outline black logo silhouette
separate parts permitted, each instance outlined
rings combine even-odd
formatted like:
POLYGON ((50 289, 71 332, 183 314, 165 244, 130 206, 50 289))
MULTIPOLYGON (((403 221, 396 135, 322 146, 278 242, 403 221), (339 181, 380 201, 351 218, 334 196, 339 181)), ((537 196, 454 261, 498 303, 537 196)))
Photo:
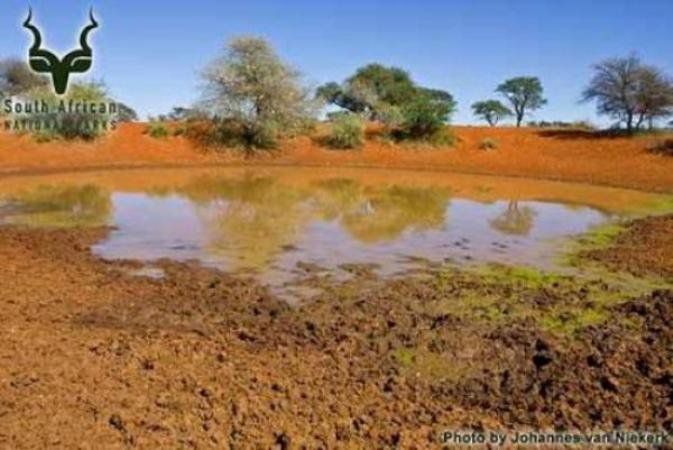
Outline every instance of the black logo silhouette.
POLYGON ((33 36, 33 44, 29 50, 29 65, 33 71, 40 73, 50 73, 52 76, 52 80, 55 92, 59 95, 64 94, 67 90, 69 78, 71 73, 83 73, 89 70, 92 66, 93 56, 92 50, 87 41, 89 33, 94 29, 98 28, 98 24, 94 18, 92 8, 89 13, 90 24, 86 25, 81 32, 80 37, 80 48, 72 51, 67 54, 61 59, 53 52, 42 47, 42 39, 41 34, 37 27, 31 23, 32 15, 32 9, 29 9, 29 14, 22 26, 32 32, 33 36))

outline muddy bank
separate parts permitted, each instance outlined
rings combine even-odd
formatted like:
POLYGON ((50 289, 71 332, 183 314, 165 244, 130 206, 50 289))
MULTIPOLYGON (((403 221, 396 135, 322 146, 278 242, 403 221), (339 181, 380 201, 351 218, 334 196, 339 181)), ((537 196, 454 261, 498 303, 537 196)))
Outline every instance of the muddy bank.
POLYGON ((673 431, 671 419, 673 412, 673 332, 667 324, 673 319, 673 292, 659 289, 637 296, 621 295, 610 283, 518 272, 495 276, 446 269, 393 280, 381 280, 364 268, 354 268, 355 279, 341 284, 306 269, 306 284, 324 289, 317 300, 293 309, 251 280, 240 279, 193 264, 157 263, 166 272, 163 279, 132 276, 137 262, 105 262, 91 256, 89 246, 109 231, 104 229, 38 230, 3 226, 0 230, 0 340, 0 445, 15 448, 42 447, 76 447, 87 441, 104 448, 302 448, 434 448, 440 431, 452 428, 554 428, 583 430, 625 428, 673 431))

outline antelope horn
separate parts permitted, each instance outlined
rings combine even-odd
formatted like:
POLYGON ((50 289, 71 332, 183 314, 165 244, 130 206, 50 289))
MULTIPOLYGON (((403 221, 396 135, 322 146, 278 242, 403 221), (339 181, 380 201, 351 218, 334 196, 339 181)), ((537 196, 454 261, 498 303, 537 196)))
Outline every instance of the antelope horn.
POLYGON ((42 41, 41 35, 38 29, 31 23, 32 15, 32 8, 29 8, 29 14, 26 20, 24 21, 23 26, 24 27, 32 32, 34 36, 34 42, 30 50, 36 50, 40 49, 42 41))
POLYGON ((90 32, 98 27, 98 23, 95 19, 93 15, 93 9, 91 7, 89 17, 91 23, 84 28, 81 33, 80 38, 80 44, 82 49, 85 50, 90 51, 91 49, 88 44, 87 39, 90 32))

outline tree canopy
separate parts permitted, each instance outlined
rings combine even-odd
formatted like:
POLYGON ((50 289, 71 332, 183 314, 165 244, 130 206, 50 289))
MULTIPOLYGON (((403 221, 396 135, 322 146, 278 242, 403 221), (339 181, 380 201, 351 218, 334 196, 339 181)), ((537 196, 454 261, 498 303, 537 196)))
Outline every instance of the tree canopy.
POLYGON ((640 129, 646 121, 651 125, 653 121, 673 114, 673 82, 656 67, 645 65, 635 55, 624 58, 612 58, 594 65, 594 75, 582 94, 583 101, 596 101, 598 113, 611 117, 621 123, 625 124, 627 131, 632 132, 640 129))
POLYGON ((538 109, 545 105, 547 102, 543 95, 543 88, 540 80, 536 77, 517 77, 505 81, 496 88, 496 92, 500 93, 509 102, 513 109, 515 114, 517 127, 520 126, 526 114, 530 111, 538 109))
POLYGON ((582 95, 583 101, 596 101, 598 113, 611 117, 620 123, 624 123, 628 132, 639 130, 646 121, 651 124, 655 120, 673 115, 673 82, 658 69, 644 64, 635 55, 624 58, 614 58, 606 60, 594 65, 594 75, 582 95))
POLYGON ((237 121, 252 141, 261 134, 276 134, 281 130, 292 130, 315 114, 314 104, 310 99, 308 90, 301 84, 300 75, 295 69, 281 59, 266 40, 256 37, 239 37, 231 40, 226 47, 223 55, 211 63, 202 76, 206 83, 204 89, 202 107, 216 117, 237 121))
POLYGON ((487 122, 491 126, 495 126, 498 122, 504 118, 513 115, 512 111, 499 101, 497 100, 486 100, 484 101, 475 102, 472 106, 473 113, 487 122))
POLYGON ((405 139, 428 140, 438 143, 448 143, 448 136, 442 136, 442 129, 449 120, 451 115, 455 111, 456 103, 451 94, 442 90, 427 88, 416 84, 405 70, 395 67, 387 67, 380 64, 370 64, 358 69, 355 74, 348 78, 342 83, 330 82, 318 88, 316 96, 329 103, 366 117, 371 120, 376 120, 385 123, 391 133, 396 137, 405 139))
POLYGON ((405 70, 395 67, 388 67, 375 63, 359 68, 355 73, 341 84, 334 82, 330 82, 318 88, 317 95, 327 102, 356 113, 364 114, 374 120, 384 120, 389 117, 392 109, 398 112, 405 106, 417 101, 419 96, 432 103, 442 103, 452 112, 455 108, 455 102, 450 93, 441 90, 425 88, 416 84, 405 70))

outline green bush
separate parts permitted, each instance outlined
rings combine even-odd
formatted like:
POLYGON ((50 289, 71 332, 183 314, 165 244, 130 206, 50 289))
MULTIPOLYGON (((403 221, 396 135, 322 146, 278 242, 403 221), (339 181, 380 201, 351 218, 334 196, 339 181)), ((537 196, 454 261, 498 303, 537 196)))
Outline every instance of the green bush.
POLYGON ((401 122, 393 131, 393 136, 400 140, 414 140, 425 141, 437 145, 449 145, 453 143, 453 136, 447 129, 446 124, 453 109, 452 102, 439 101, 428 95, 422 94, 418 94, 413 100, 402 106, 400 110, 401 118, 401 122))
POLYGON ((456 138, 451 128, 445 126, 438 130, 430 136, 427 140, 428 143, 438 146, 454 146, 456 142, 456 138))
MULTIPOLYGON (((51 140, 60 138, 68 140, 78 139, 93 140, 112 128, 115 117, 111 114, 100 114, 77 112, 49 112, 49 113, 33 115, 35 122, 41 124, 40 128, 33 129, 33 134, 38 142, 47 142, 51 140)), ((86 83, 74 83, 70 88, 63 102, 80 102, 98 104, 110 101, 104 85, 100 83, 90 82, 86 83)), ((44 101, 50 105, 50 111, 54 111, 61 100, 46 86, 36 88, 25 94, 27 99, 34 101, 44 101)))
POLYGON ((169 131, 164 124, 159 122, 154 121, 150 122, 147 128, 146 133, 153 138, 164 138, 169 135, 169 131))
POLYGON ((499 146, 497 141, 491 138, 486 138, 481 141, 479 145, 479 149, 488 151, 489 150, 493 150, 498 148, 499 146))
POLYGON ((258 149, 271 149, 276 147, 278 133, 276 124, 270 121, 262 123, 253 124, 232 118, 223 119, 188 122, 183 135, 205 147, 216 148, 242 148, 247 150, 258 149))
POLYGON ((380 105, 377 114, 378 119, 389 129, 393 130, 397 129, 404 120, 403 112, 399 106, 385 105, 380 105))
POLYGON ((267 149, 267 150, 276 148, 280 133, 278 123, 269 120, 264 122, 257 123, 246 127, 245 141, 247 150, 256 149, 267 149))
POLYGON ((332 147, 342 149, 348 149, 361 147, 364 141, 364 125, 362 120, 357 114, 345 114, 337 117, 332 123, 332 129, 328 141, 332 147))
POLYGON ((530 127, 539 128, 548 128, 571 129, 587 131, 592 131, 596 130, 596 126, 590 122, 585 120, 581 120, 572 122, 558 121, 546 121, 543 120, 539 121, 530 121, 526 124, 530 127))

